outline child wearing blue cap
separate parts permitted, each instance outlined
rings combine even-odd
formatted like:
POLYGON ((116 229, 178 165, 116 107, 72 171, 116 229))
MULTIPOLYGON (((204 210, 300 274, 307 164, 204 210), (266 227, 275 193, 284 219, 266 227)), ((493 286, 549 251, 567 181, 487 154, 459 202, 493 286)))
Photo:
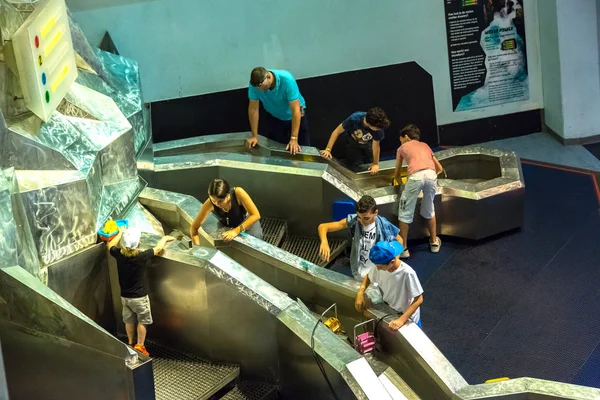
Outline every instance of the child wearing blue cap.
POLYGON ((389 306, 403 315, 389 323, 390 329, 399 329, 410 320, 421 327, 420 314, 420 306, 423 302, 423 290, 415 271, 407 264, 400 260, 400 255, 404 250, 404 246, 398 242, 379 241, 371 249, 369 255, 370 260, 375 265, 364 278, 355 300, 355 307, 358 312, 362 312, 365 302, 364 294, 367 287, 372 283, 376 283, 382 291, 383 299, 389 306))

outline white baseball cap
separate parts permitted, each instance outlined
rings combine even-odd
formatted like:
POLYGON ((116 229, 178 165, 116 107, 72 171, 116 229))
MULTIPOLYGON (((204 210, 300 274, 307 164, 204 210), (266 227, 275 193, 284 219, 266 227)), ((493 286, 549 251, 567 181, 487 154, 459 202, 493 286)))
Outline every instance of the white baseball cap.
POLYGON ((137 248, 140 242, 141 232, 140 230, 132 228, 133 229, 128 229, 124 231, 122 236, 121 241, 122 246, 128 248, 133 249, 137 248))

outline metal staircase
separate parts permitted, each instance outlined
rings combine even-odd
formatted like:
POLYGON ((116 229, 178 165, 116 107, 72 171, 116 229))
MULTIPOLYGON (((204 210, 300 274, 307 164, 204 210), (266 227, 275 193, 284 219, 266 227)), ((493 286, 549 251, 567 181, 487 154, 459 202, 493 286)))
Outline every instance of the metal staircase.
POLYGON ((176 350, 167 347, 151 341, 147 341, 146 346, 153 360, 154 381, 156 400, 214 400, 218 399, 237 400, 266 400, 277 399, 278 393, 278 387, 270 384, 240 381, 240 366, 213 362, 176 350))

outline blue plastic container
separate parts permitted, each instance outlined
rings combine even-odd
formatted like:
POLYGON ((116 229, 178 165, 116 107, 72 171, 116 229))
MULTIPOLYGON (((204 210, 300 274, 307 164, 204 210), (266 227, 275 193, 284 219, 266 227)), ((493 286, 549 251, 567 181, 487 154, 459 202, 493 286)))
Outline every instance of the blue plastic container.
MULTIPOLYGON (((103 228, 98 231, 98 234, 103 241, 109 241, 113 238, 118 234, 118 230, 114 232, 105 232, 104 233, 103 228)), ((115 221, 118 227, 123 227, 128 228, 128 220, 117 220, 115 221)))
POLYGON ((355 202, 351 201, 335 201, 333 204, 333 220, 336 221, 347 218, 348 215, 356 213, 356 209, 355 202))

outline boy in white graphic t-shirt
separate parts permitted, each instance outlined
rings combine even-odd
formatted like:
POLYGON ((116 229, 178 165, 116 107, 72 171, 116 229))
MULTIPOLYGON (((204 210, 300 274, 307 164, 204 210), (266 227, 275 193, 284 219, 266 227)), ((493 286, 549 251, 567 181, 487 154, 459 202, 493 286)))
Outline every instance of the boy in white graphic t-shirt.
POLYGON ((377 284, 382 291, 383 299, 390 307, 403 314, 398 318, 392 321, 388 326, 392 329, 399 329, 410 320, 421 327, 420 314, 419 308, 423 301, 423 290, 415 272, 410 266, 400 260, 400 255, 404 250, 403 244, 396 242, 379 241, 370 249, 370 261, 375 265, 364 278, 355 300, 355 307, 357 311, 362 312, 365 302, 364 294, 366 289, 372 282, 377 284))
POLYGON ((360 282, 373 266, 369 259, 369 252, 372 246, 375 242, 384 240, 389 241, 402 240, 399 234, 399 229, 385 218, 379 215, 377 205, 375 200, 372 196, 365 195, 360 199, 356 205, 356 214, 350 214, 346 218, 339 221, 319 224, 318 232, 321 243, 319 253, 323 260, 329 261, 330 255, 330 250, 327 235, 330 232, 334 232, 347 229, 352 240, 350 260, 350 264, 352 275, 360 282))

